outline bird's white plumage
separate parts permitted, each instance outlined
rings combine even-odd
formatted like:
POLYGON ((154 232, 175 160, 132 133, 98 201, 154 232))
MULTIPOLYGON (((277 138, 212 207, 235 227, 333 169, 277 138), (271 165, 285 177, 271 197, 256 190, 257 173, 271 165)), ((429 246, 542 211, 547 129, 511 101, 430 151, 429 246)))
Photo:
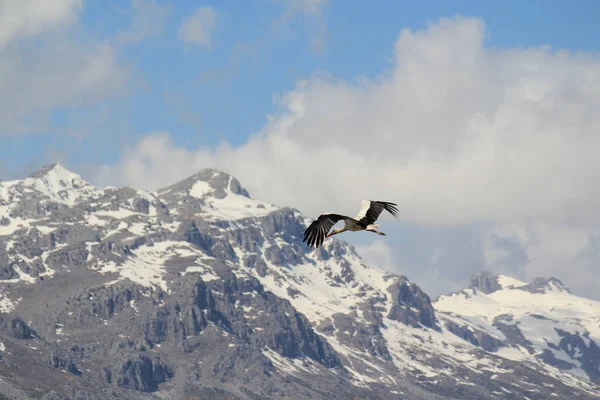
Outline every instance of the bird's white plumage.
POLYGON ((357 220, 359 220, 365 217, 367 213, 367 212, 371 206, 371 201, 367 200, 362 200, 361 207, 362 205, 361 209, 355 218, 357 220))

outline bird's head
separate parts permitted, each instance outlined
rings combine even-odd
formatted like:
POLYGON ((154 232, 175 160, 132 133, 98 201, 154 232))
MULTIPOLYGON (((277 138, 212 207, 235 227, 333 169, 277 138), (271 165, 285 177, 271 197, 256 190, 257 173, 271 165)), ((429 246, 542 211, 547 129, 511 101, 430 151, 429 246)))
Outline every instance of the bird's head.
POLYGON ((336 228, 326 235, 326 237, 330 237, 337 234, 344 232, 346 230, 343 228, 336 228))

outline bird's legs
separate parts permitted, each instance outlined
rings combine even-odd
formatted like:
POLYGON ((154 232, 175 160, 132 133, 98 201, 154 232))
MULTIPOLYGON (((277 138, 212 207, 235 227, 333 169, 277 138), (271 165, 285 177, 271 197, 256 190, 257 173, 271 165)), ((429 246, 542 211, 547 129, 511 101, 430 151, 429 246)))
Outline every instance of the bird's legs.
POLYGON ((374 229, 367 229, 367 231, 375 233, 379 235, 387 235, 384 232, 378 231, 374 229))

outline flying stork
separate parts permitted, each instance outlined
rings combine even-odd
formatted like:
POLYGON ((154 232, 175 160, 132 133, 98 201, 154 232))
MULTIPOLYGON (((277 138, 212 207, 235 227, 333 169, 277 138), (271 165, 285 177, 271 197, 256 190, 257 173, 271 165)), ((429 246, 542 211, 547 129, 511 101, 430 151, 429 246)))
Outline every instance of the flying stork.
POLYGON ((325 238, 347 231, 360 231, 364 230, 381 235, 385 235, 385 233, 375 230, 381 226, 375 223, 375 222, 384 209, 397 218, 398 214, 398 210, 396 204, 388 202, 363 200, 361 210, 355 218, 343 215, 332 213, 324 213, 311 223, 305 231, 303 242, 307 242, 308 245, 317 248, 322 244, 325 238), (335 229, 330 233, 326 233, 340 220, 344 220, 344 227, 335 229))

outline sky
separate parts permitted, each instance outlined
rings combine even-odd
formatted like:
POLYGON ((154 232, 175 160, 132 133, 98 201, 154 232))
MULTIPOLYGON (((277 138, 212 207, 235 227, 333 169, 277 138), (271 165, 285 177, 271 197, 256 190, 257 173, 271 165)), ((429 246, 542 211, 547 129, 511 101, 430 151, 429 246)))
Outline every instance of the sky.
POLYGON ((596 22, 600 7, 598 1, 480 1, 378 2, 327 0, 172 1, 138 0, 92 2, 88 0, 0 0, 0 179, 18 179, 49 163, 58 162, 97 186, 124 185, 153 190, 178 181, 203 168, 219 168, 236 176, 255 198, 298 209, 313 219, 327 210, 355 216, 363 199, 393 201, 400 207, 399 221, 384 215, 380 223, 387 236, 348 233, 342 238, 353 244, 370 263, 405 275, 434 296, 464 287, 472 273, 487 269, 526 280, 539 276, 560 278, 575 293, 600 299, 596 283, 600 277, 600 162, 595 154, 600 143, 600 29, 596 22))

